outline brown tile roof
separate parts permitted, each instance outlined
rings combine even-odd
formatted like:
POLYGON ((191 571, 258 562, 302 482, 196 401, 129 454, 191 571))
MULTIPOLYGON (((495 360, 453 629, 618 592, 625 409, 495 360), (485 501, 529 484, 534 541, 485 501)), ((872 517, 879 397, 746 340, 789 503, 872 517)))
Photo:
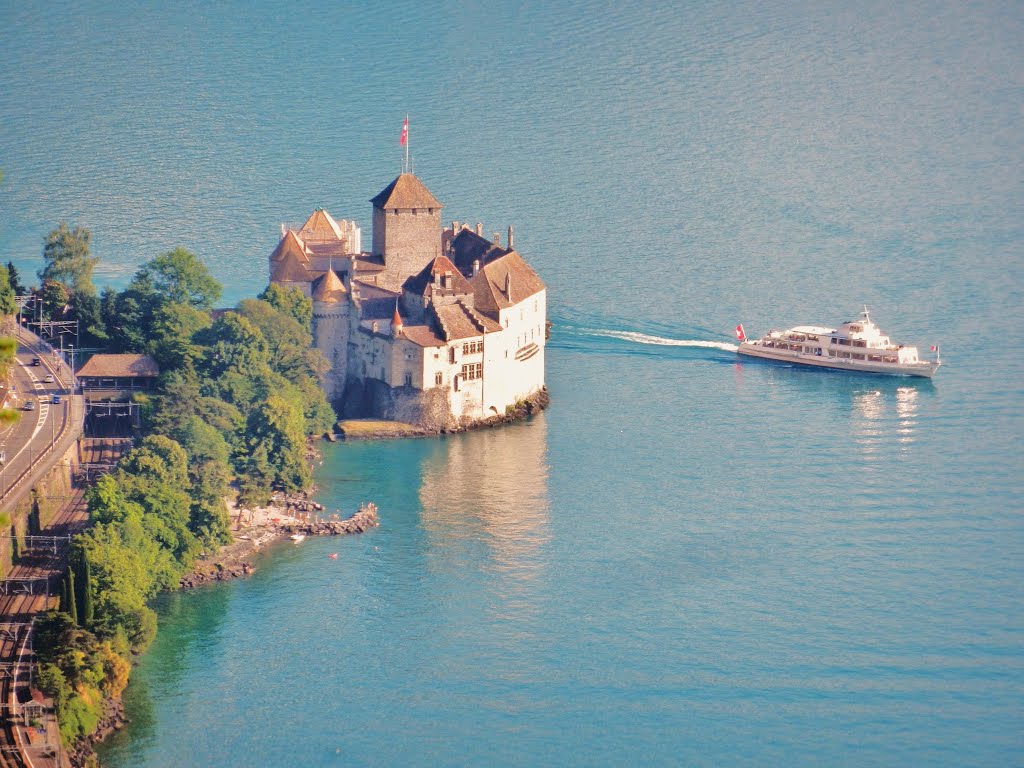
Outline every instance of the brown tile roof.
POLYGON ((478 309, 495 311, 520 303, 531 296, 544 290, 546 285, 527 264, 517 252, 511 251, 503 256, 483 266, 477 275, 471 278, 470 282, 474 289, 475 304, 478 309), (511 274, 511 297, 505 294, 506 278, 511 274))
POLYGON ((472 294, 472 289, 468 281, 451 261, 446 256, 437 256, 422 269, 420 273, 408 278, 402 286, 403 291, 407 291, 417 296, 431 296, 435 293, 448 294, 472 294), (439 287, 434 280, 437 275, 443 276, 447 273, 451 275, 451 286, 444 288, 439 287))
POLYGON ((282 259, 272 266, 272 279, 276 281, 307 282, 312 279, 312 276, 307 268, 292 251, 287 251, 282 259))
POLYGON ((159 368, 156 362, 148 355, 138 354, 96 354, 85 363, 77 372, 77 377, 102 377, 106 378, 119 377, 157 377, 159 373, 159 368))
POLYGON ((314 239, 322 241, 326 239, 342 240, 343 235, 336 221, 322 208, 317 208, 300 228, 303 238, 307 241, 314 239))
POLYGON ((404 209, 423 208, 442 209, 442 205, 429 191, 417 177, 410 173, 402 173, 389 185, 370 201, 376 208, 385 209, 404 209))
POLYGON ((328 303, 337 303, 342 301, 347 297, 348 292, 343 283, 336 273, 332 270, 329 270, 312 282, 311 296, 313 300, 328 303))
POLYGON ((379 272, 384 270, 385 268, 384 264, 378 260, 364 255, 355 260, 356 272, 379 272))
POLYGON ((443 338, 441 338, 433 327, 429 325, 419 325, 415 326, 403 326, 403 334, 407 340, 421 347, 439 347, 444 346, 445 342, 443 338))
POLYGON ((311 256, 318 256, 323 257, 334 256, 340 259, 347 259, 348 255, 348 251, 347 242, 343 240, 333 240, 335 241, 306 242, 306 247, 307 253, 311 256))
POLYGON ((435 314, 442 331, 443 337, 448 341, 482 336, 484 332, 501 331, 501 325, 483 316, 461 302, 434 308, 435 314))
POLYGON ((294 254, 301 262, 308 262, 303 241, 299 237, 293 230, 288 230, 283 236, 281 240, 271 256, 271 261, 280 261, 289 253, 294 254))

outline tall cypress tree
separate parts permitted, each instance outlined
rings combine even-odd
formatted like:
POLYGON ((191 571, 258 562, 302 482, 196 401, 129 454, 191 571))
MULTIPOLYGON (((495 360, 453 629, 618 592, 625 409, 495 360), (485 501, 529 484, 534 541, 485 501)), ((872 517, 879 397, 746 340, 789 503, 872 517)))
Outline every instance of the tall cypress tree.
POLYGON ((77 625, 79 624, 78 609, 77 611, 75 581, 73 569, 69 566, 67 570, 68 588, 68 601, 69 603, 67 612, 77 625))
POLYGON ((86 628, 90 627, 93 621, 93 606, 91 592, 91 572, 88 558, 84 552, 81 553, 81 572, 80 587, 81 597, 79 604, 81 607, 80 613, 82 626, 86 628))
POLYGON ((59 610, 63 612, 67 613, 69 608, 67 574, 61 576, 59 587, 60 591, 59 594, 59 610))

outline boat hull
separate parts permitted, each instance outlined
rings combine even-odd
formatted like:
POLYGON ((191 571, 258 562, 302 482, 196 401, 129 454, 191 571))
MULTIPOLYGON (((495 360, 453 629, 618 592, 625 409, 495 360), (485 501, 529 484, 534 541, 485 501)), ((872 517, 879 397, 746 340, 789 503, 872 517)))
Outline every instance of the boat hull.
POLYGON ((810 367, 863 373, 932 378, 940 363, 923 361, 916 363, 881 363, 808 354, 763 347, 749 342, 742 342, 737 350, 740 355, 810 367))

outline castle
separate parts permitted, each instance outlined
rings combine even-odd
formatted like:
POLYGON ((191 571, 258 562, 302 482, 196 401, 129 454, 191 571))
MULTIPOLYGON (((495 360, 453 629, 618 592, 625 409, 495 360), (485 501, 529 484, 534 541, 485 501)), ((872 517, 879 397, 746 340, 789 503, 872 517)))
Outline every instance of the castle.
POLYGON ((496 232, 491 240, 484 238, 480 223, 474 229, 455 221, 442 230, 441 204, 413 173, 402 173, 372 200, 372 250, 362 251, 360 229, 353 221, 337 221, 319 207, 298 230, 281 225, 281 239, 270 257, 270 280, 282 287, 297 287, 313 301, 312 340, 332 367, 322 380, 327 396, 344 417, 373 416, 417 424, 432 429, 451 429, 505 413, 508 406, 544 398, 544 352, 546 332, 546 286, 514 248, 514 232, 510 225, 505 247, 496 232))

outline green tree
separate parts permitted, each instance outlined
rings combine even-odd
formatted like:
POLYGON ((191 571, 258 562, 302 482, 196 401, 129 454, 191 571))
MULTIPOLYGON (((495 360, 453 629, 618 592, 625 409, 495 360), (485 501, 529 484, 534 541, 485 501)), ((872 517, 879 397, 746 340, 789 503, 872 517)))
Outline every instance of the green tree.
POLYGON ((188 470, 189 474, 191 506, 189 528, 199 537, 213 544, 230 540, 228 515, 225 500, 229 493, 229 484, 231 479, 230 448, 221 432, 195 415, 188 418, 173 435, 189 456, 188 470))
POLYGON ((149 346, 150 352, 163 370, 193 367, 204 355, 206 351, 204 347, 195 341, 196 335, 211 326, 212 322, 208 312, 199 310, 187 304, 172 302, 163 305, 155 311, 152 336, 149 346))
POLYGON ((222 287, 210 274, 204 263, 194 254, 180 247, 156 257, 142 266, 137 274, 136 279, 149 285, 160 295, 170 302, 185 304, 200 310, 210 310, 221 295, 222 287))
POLYGON ((39 293, 44 316, 51 319, 58 318, 63 318, 70 302, 70 295, 66 286, 61 282, 54 280, 47 280, 43 282, 39 293))
POLYGON ((122 460, 120 466, 122 473, 138 476, 145 481, 156 483, 166 483, 174 487, 187 488, 187 471, 188 457, 180 445, 171 438, 161 435, 151 435, 144 438, 138 446, 130 451, 122 460))
POLYGON ((45 266, 39 273, 39 277, 42 282, 53 281, 61 283, 71 293, 95 293, 92 277, 95 266, 99 260, 90 254, 91 233, 88 229, 78 226, 71 230, 65 222, 61 222, 56 230, 52 231, 45 237, 43 254, 45 266))
POLYGON ((243 444, 252 456, 260 448, 264 449, 274 473, 274 485, 285 491, 294 491, 307 487, 311 481, 311 471, 305 460, 305 436, 303 431, 304 421, 302 412, 295 404, 278 396, 272 395, 254 409, 248 419, 243 444))
POLYGON ((290 316, 298 322, 300 326, 306 329, 311 328, 312 316, 312 300, 308 297, 297 287, 283 287, 272 282, 257 298, 265 301, 280 311, 290 316))
POLYGON ((72 317, 79 321, 79 334, 78 345, 84 347, 99 347, 106 346, 108 339, 103 311, 102 298, 93 293, 73 293, 70 298, 70 308, 72 317))
POLYGON ((149 284, 133 282, 131 286, 114 297, 113 301, 105 294, 102 301, 106 330, 113 352, 146 352, 149 343, 154 313, 162 300, 149 284))
POLYGON ((24 295, 28 293, 28 288, 20 281, 20 275, 12 262, 9 261, 7 265, 7 269, 9 277, 9 282, 16 295, 24 295))
POLYGON ((0 315, 8 316, 16 314, 19 309, 15 300, 15 293, 10 280, 10 273, 9 268, 0 266, 0 315))
POLYGON ((246 318, 234 312, 227 312, 215 321, 209 330, 203 333, 201 340, 208 348, 204 363, 204 373, 214 380, 230 370, 244 376, 257 376, 269 367, 269 352, 266 341, 259 329, 246 318))
POLYGON ((79 622, 76 597, 76 590, 74 573, 70 565, 66 572, 68 603, 66 612, 77 625, 79 622))
POLYGON ((89 561, 86 555, 82 552, 81 559, 81 576, 79 580, 80 586, 81 597, 79 601, 81 624, 87 628, 91 627, 94 617, 92 593, 91 572, 89 561))

